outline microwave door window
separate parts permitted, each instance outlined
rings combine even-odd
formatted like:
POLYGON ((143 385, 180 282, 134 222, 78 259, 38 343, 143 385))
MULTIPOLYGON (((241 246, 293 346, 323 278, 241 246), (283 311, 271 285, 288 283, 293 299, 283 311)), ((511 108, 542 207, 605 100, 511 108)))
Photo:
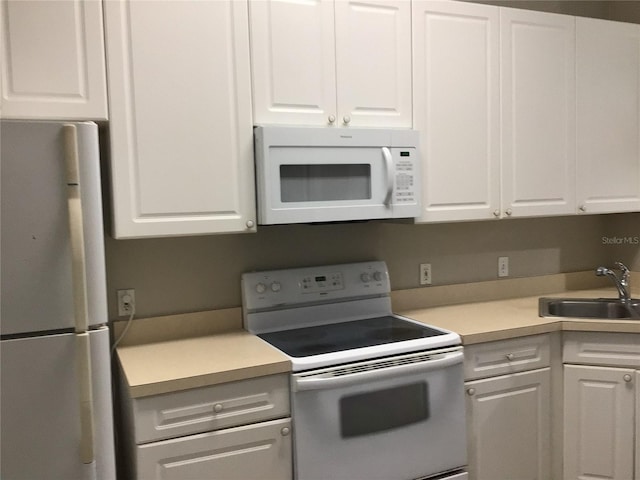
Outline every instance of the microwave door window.
POLYGON ((371 164, 284 164, 279 166, 281 203, 306 202, 350 201, 357 200, 370 200, 372 195, 371 190, 371 164))

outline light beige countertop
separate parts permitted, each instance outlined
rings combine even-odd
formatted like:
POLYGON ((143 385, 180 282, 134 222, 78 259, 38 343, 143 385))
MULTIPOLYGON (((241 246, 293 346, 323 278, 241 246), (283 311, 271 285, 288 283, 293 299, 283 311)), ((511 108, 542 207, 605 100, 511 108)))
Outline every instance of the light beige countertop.
POLYGON ((119 360, 129 388, 129 395, 134 398, 165 393, 291 371, 290 361, 281 353, 263 340, 243 330, 229 332, 192 338, 185 338, 137 345, 123 346, 117 349, 119 360))
MULTIPOLYGON (((640 333, 640 320, 617 320, 579 319, 542 317, 538 316, 538 301, 540 296, 519 298, 446 306, 398 311, 397 313, 430 325, 454 331, 460 335, 464 345, 557 331, 586 331, 640 333)), ((574 291, 545 295, 549 297, 584 298, 615 298, 614 292, 609 289, 595 289, 574 291)))
MULTIPOLYGON (((261 339, 242 330, 242 313, 240 308, 229 309, 135 320, 116 352, 132 398, 142 397, 291 371, 291 365, 286 356, 261 339)), ((392 292, 392 299, 395 312, 427 324, 457 332, 465 345, 556 331, 587 331, 640 333, 640 320, 607 320, 552 318, 538 317, 538 298, 544 296, 575 298, 616 298, 616 290, 610 287, 593 286, 593 272, 575 274, 564 274, 541 277, 451 286, 432 287, 392 292), (480 300, 494 298, 491 302, 480 300)), ((117 322, 114 328, 117 337, 126 322, 117 322)), ((638 297, 638 290, 633 290, 634 297, 638 297)))

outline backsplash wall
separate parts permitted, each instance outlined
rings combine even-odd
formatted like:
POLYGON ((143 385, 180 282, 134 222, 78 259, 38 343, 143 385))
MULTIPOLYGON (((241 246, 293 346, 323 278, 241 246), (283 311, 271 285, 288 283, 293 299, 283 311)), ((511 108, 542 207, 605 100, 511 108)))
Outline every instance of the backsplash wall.
POLYGON ((603 246, 602 238, 608 231, 606 215, 516 219, 444 224, 400 224, 375 222, 329 225, 295 225, 260 227, 257 234, 244 234, 132 240, 106 239, 107 273, 110 318, 117 318, 116 289, 134 288, 136 292, 137 317, 144 317, 239 306, 241 302, 240 291, 240 274, 245 271, 361 261, 376 259, 386 261, 390 272, 391 283, 394 290, 419 287, 419 263, 432 263, 433 285, 453 284, 497 279, 497 256, 510 256, 510 277, 524 277, 587 270, 610 261, 611 248, 603 246))

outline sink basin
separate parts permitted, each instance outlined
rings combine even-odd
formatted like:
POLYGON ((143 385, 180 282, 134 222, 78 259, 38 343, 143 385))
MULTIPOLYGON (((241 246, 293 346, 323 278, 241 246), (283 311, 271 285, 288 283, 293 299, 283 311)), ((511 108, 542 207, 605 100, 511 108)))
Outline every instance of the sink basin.
POLYGON ((618 299, 609 298, 589 299, 549 298, 539 298, 539 315, 543 317, 561 317, 584 318, 611 319, 629 319, 640 320, 640 299, 632 299, 627 303, 622 302, 618 299))

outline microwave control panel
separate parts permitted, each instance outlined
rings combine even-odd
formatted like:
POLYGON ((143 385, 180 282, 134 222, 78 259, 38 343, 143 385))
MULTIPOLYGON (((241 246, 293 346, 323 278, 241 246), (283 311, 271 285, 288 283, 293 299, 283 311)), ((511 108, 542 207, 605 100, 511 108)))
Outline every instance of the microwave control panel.
POLYGON ((417 154, 415 148, 393 148, 393 154, 395 169, 395 175, 393 199, 393 203, 397 205, 408 204, 412 204, 416 203, 416 170, 415 165, 417 154))

